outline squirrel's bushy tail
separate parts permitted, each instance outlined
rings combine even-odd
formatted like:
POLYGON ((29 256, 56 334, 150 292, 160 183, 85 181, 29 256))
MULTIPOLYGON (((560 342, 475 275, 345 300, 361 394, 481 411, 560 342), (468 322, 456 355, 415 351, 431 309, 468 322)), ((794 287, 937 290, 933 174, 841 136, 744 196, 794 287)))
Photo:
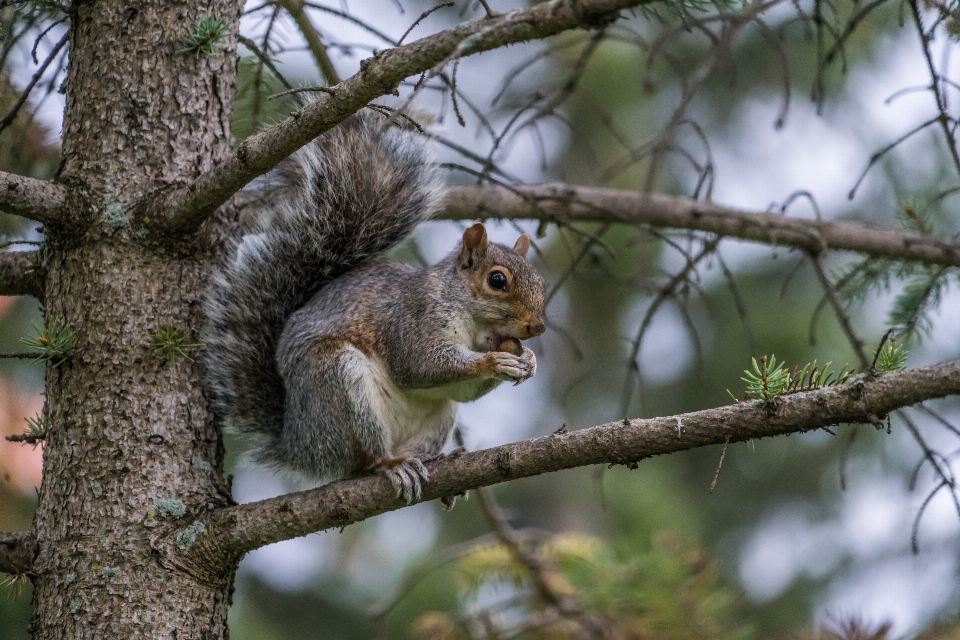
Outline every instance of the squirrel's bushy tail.
POLYGON ((410 134, 393 128, 383 130, 384 121, 369 114, 350 118, 301 149, 292 157, 302 171, 291 196, 261 212, 256 229, 228 251, 226 263, 215 273, 205 304, 207 323, 202 335, 209 392, 214 409, 225 418, 226 426, 244 434, 278 435, 283 423, 284 389, 274 359, 276 344, 287 318, 324 285, 347 271, 394 247, 435 212, 439 198, 439 180, 427 159, 423 145, 410 134))

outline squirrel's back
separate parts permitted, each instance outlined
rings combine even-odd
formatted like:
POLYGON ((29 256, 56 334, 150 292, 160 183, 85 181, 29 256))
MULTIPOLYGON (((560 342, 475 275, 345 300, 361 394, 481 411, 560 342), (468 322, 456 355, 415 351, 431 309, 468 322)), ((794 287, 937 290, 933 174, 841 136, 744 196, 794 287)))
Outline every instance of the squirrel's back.
POLYGON ((208 384, 212 405, 231 429, 253 435, 276 436, 283 427, 284 389, 275 361, 276 343, 288 318, 325 284, 393 248, 436 211, 440 193, 438 177, 427 161, 423 146, 408 133, 393 128, 384 130, 384 120, 367 114, 350 118, 301 149, 292 158, 301 168, 293 193, 259 214, 253 234, 230 248, 224 263, 216 272, 206 302, 207 323, 202 336, 208 384))

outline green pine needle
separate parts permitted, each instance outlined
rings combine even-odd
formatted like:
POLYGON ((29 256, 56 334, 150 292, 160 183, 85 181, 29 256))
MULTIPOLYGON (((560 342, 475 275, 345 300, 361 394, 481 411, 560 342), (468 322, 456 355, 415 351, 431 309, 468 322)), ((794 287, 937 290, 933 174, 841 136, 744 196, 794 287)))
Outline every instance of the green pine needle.
POLYGON ((740 377, 747 385, 745 397, 768 402, 779 396, 802 391, 808 391, 845 383, 855 372, 846 365, 838 371, 831 371, 832 362, 827 362, 822 368, 818 367, 816 359, 800 368, 795 367, 792 371, 786 369, 785 365, 776 361, 775 355, 771 355, 769 359, 763 355, 759 360, 752 358, 753 371, 744 370, 745 377, 740 377))
POLYGON ((41 439, 45 438, 48 426, 46 418, 41 414, 35 415, 37 416, 24 418, 28 426, 27 432, 23 435, 36 439, 41 439))
POLYGON ((879 374, 894 371, 905 370, 908 353, 904 345, 891 338, 884 344, 882 344, 875 356, 874 371, 879 374))
POLYGON ((945 267, 934 270, 928 270, 912 280, 897 298, 890 313, 889 322, 890 326, 897 326, 902 328, 897 332, 902 336, 910 337, 919 334, 928 334, 932 326, 929 316, 939 306, 942 295, 948 284, 945 267))
POLYGON ((769 402, 784 392, 790 380, 790 375, 781 362, 777 362, 774 354, 768 359, 765 355, 760 358, 759 364, 756 358, 751 358, 753 371, 744 370, 746 377, 740 378, 747 383, 747 394, 765 402, 769 402))
POLYGON ((180 52, 195 53, 198 59, 201 55, 212 55, 216 46, 228 33, 226 24, 221 18, 214 16, 207 16, 199 19, 188 34, 183 37, 184 48, 180 52))
POLYGON ((182 356, 191 362, 195 361, 185 352, 185 349, 197 348, 203 346, 199 343, 191 343, 192 336, 190 332, 186 332, 169 323, 165 328, 158 331, 150 336, 151 345, 154 349, 154 355, 164 355, 168 358, 171 365, 173 365, 177 356, 182 356))
POLYGON ((37 358, 32 362, 50 361, 55 367, 60 365, 66 358, 66 354, 74 348, 74 338, 70 325, 58 327, 57 319, 50 317, 42 328, 33 322, 33 326, 38 334, 36 338, 20 338, 20 342, 32 348, 38 352, 37 358))

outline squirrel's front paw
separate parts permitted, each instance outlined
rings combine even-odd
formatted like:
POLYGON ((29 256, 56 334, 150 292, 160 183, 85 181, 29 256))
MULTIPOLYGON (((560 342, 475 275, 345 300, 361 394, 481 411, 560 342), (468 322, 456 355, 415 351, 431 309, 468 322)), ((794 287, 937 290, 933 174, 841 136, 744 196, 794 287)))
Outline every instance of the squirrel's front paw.
POLYGON ((522 355, 518 356, 503 352, 492 352, 487 355, 494 360, 493 377, 501 380, 512 381, 518 384, 534 376, 536 372, 536 359, 534 353, 528 348, 524 348, 522 355))
POLYGON ((418 458, 406 458, 399 462, 395 459, 382 461, 376 469, 377 473, 387 478, 396 491, 396 496, 404 499, 407 504, 420 500, 422 496, 422 483, 429 480, 429 472, 418 458))

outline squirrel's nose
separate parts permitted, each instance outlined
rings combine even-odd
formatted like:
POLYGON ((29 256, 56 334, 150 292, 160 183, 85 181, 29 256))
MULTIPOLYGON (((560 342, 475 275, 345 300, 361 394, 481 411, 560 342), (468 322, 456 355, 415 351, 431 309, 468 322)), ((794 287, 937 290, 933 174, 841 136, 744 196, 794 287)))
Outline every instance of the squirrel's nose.
POLYGON ((545 331, 545 324, 542 319, 538 319, 534 321, 528 322, 526 328, 528 333, 532 336, 538 336, 542 335, 545 331))

